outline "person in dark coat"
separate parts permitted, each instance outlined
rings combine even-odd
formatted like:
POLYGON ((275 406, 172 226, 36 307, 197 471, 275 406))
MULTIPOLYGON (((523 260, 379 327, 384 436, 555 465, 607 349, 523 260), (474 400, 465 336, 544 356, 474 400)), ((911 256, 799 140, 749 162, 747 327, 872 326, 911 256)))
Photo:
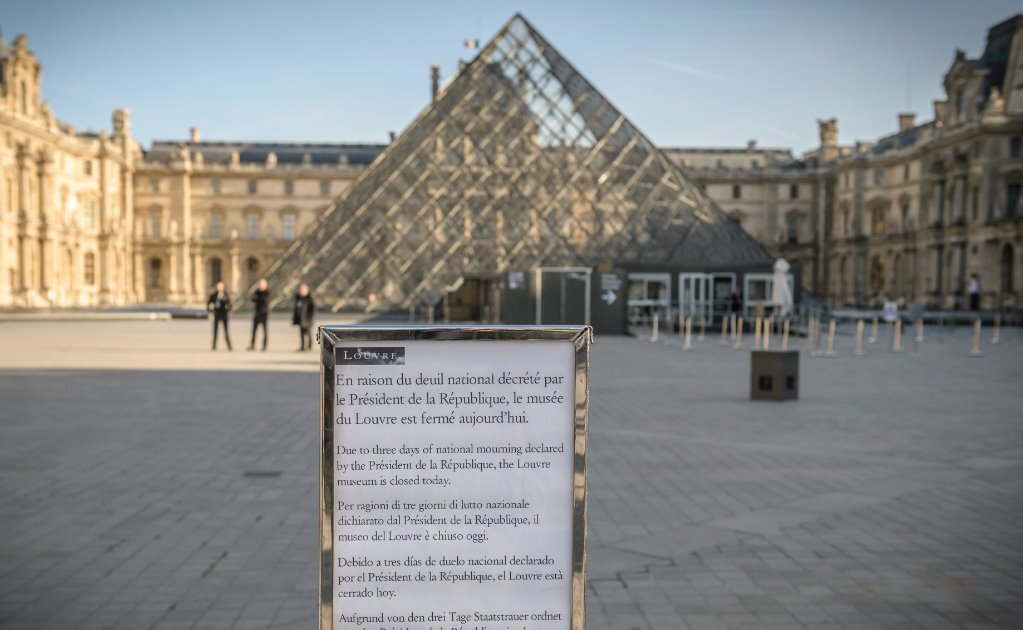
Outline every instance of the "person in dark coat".
POLYGON ((224 336, 228 350, 232 349, 231 343, 228 330, 228 314, 231 309, 231 302, 226 290, 223 282, 216 282, 215 289, 210 295, 207 304, 207 309, 214 315, 212 349, 216 351, 218 332, 218 327, 222 324, 224 331, 224 336))
POLYGON ((733 313, 739 313, 742 309, 742 297, 740 289, 735 289, 732 293, 730 303, 730 311, 733 313))
POLYGON ((251 298, 254 306, 254 310, 252 330, 250 345, 247 349, 251 351, 255 349, 256 337, 258 327, 262 326, 263 335, 262 342, 262 350, 267 351, 267 325, 269 310, 269 299, 268 282, 265 278, 261 278, 258 282, 257 289, 253 294, 251 298))
POLYGON ((300 347, 298 351, 311 350, 312 346, 311 330, 313 323, 313 318, 315 307, 313 298, 310 293, 309 286, 302 282, 299 287, 295 299, 293 315, 293 325, 300 326, 300 347))

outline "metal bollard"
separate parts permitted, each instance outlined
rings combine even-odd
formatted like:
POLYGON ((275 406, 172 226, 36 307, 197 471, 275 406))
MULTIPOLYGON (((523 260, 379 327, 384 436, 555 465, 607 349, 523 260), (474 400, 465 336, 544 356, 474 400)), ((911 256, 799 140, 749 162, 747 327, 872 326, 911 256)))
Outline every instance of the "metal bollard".
POLYGON ((875 314, 872 319, 871 335, 867 343, 873 344, 877 342, 878 326, 878 318, 875 314))
POLYGON ((893 339, 892 352, 899 353, 903 352, 904 350, 901 343, 902 327, 902 319, 897 319, 894 324, 894 334, 893 339))
POLYGON ((754 321, 754 344, 753 349, 757 350, 761 349, 761 341, 763 322, 762 318, 757 317, 754 321))
POLYGON ((655 313, 653 316, 652 327, 652 331, 650 339, 651 342, 656 342, 658 339, 659 318, 659 314, 655 313))
POLYGON ((723 315, 722 320, 722 326, 720 344, 724 345, 728 343, 729 326, 731 319, 730 313, 729 315, 723 315))
POLYGON ((684 343, 683 350, 687 351, 691 350, 692 326, 692 317, 686 317, 684 323, 684 343))
POLYGON ((864 339, 864 331, 865 325, 863 319, 858 319, 856 325, 856 347, 854 353, 855 356, 864 356, 864 351, 863 343, 864 339))
POLYGON ((922 318, 918 318, 915 323, 916 329, 915 342, 919 344, 924 341, 924 326, 922 318))
POLYGON ((790 322, 786 319, 783 324, 782 345, 782 350, 784 351, 788 349, 788 343, 790 327, 790 322))
POLYGON ((981 325, 981 321, 979 317, 974 319, 973 332, 973 337, 972 348, 970 352, 970 356, 977 357, 982 356, 982 353, 980 349, 981 325))
POLYGON ((705 335, 707 325, 707 321, 706 317, 701 317, 700 326, 700 331, 696 341, 704 341, 705 335))
POLYGON ((743 321, 743 317, 737 317, 736 321, 736 325, 733 331, 735 338, 735 342, 733 348, 738 349, 742 347, 743 321))
POLYGON ((1000 341, 1001 315, 995 315, 993 333, 990 344, 997 345, 1000 341))
POLYGON ((832 318, 829 323, 828 337, 826 357, 833 357, 837 356, 834 348, 836 327, 836 320, 832 318))

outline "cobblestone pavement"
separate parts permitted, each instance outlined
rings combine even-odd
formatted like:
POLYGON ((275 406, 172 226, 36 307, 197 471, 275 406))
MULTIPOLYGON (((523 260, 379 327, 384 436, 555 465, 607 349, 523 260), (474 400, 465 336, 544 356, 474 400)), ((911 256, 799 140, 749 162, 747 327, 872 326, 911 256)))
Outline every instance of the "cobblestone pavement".
MULTIPOLYGON (((918 353, 889 354, 878 343, 854 358, 850 338, 840 338, 837 359, 803 356, 800 402, 749 402, 748 348, 734 351, 712 337, 684 353, 678 339, 598 338, 593 355, 589 507, 588 628, 1023 628, 1023 391, 1020 387, 1023 343, 1016 331, 1004 331, 1000 345, 983 344, 984 357, 970 357, 966 331, 952 338, 927 336, 918 353)), ((273 322, 270 353, 242 352, 244 325, 235 324, 235 352, 208 352, 208 322, 174 322, 14 323, 0 327, 0 628, 313 628, 316 608, 317 363, 314 353, 295 354, 287 322, 273 322)))

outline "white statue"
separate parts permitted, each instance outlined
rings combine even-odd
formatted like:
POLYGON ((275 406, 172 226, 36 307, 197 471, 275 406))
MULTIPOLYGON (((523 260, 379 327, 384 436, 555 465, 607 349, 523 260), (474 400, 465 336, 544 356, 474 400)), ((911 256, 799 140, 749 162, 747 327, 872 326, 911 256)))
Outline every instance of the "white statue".
POLYGON ((785 318, 791 313, 793 306, 793 296, 788 281, 788 273, 791 265, 783 258, 778 258, 774 265, 773 288, 771 301, 774 306, 776 315, 780 318, 785 318))

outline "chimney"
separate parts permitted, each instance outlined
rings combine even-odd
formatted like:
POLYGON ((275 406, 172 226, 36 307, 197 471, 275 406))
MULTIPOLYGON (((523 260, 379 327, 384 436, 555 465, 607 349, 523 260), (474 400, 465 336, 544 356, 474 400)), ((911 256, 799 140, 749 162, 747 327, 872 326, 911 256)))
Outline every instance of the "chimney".
POLYGON ((934 122, 936 127, 943 127, 946 105, 946 100, 936 100, 933 102, 934 112, 934 122))
POLYGON ((190 142, 194 144, 200 142, 201 136, 200 131, 198 127, 190 127, 190 142))
POLYGON ((747 150, 748 152, 752 152, 756 150, 757 148, 757 142, 755 139, 751 139, 747 141, 747 150))
POLYGON ((440 71, 440 66, 435 64, 431 66, 431 100, 435 100, 439 91, 440 71))
POLYGON ((902 113, 898 114, 898 127, 900 132, 904 132, 912 129, 915 125, 915 114, 910 112, 911 113, 902 113))

